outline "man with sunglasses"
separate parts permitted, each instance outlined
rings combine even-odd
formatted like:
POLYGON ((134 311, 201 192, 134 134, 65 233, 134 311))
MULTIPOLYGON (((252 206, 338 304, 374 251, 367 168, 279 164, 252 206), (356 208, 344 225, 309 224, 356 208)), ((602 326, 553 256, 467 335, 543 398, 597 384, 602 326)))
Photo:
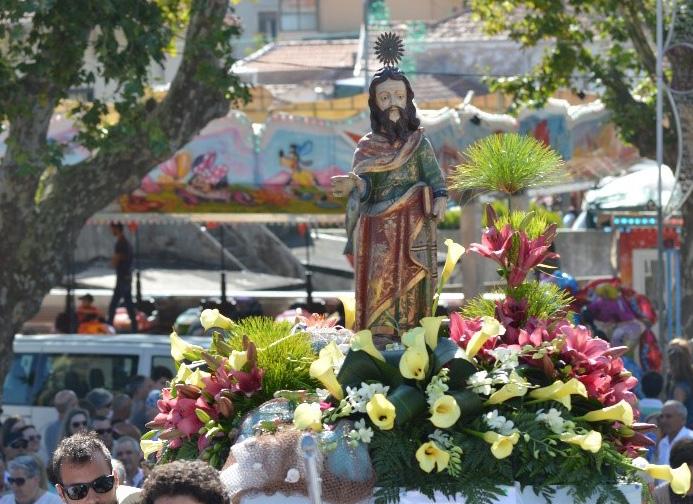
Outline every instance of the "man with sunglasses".
POLYGON ((8 433, 3 440, 3 453, 6 462, 9 462, 15 458, 28 452, 28 447, 29 443, 23 436, 21 432, 19 430, 8 433))
POLYGON ((112 450, 113 446, 114 439, 114 435, 110 418, 103 416, 95 416, 92 420, 92 430, 98 435, 99 439, 103 442, 107 449, 112 450))
POLYGON ((138 500, 136 494, 139 490, 119 484, 118 478, 113 470, 110 453, 101 440, 93 433, 77 433, 62 440, 55 452, 52 460, 51 477, 62 500, 66 504, 132 504, 138 500))

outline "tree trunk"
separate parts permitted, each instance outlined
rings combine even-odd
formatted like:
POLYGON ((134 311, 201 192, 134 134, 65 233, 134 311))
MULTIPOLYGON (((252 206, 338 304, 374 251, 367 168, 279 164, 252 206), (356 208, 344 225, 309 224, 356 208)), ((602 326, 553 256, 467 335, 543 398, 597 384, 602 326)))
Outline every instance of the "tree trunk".
MULTIPOLYGON (((169 157, 196 134, 210 121, 228 113, 229 102, 219 84, 210 85, 199 74, 214 69, 223 77, 228 70, 215 52, 204 48, 199 41, 215 39, 227 12, 228 0, 197 0, 193 4, 182 62, 166 98, 150 111, 141 106, 141 116, 126 132, 120 131, 117 144, 78 164, 61 168, 48 178, 39 155, 46 143, 48 124, 56 103, 43 96, 28 97, 27 102, 33 105, 32 114, 10 119, 7 154, 0 160, 0 296, 0 382, 2 384, 11 363, 13 338, 25 321, 34 316, 51 287, 59 283, 65 270, 66 259, 80 230, 88 218, 122 193, 134 189, 152 167, 169 157), (40 195, 39 184, 49 187, 40 195), (154 147, 152 136, 159 140, 154 147)), ((243 88, 236 83, 236 95, 244 98, 243 88)))

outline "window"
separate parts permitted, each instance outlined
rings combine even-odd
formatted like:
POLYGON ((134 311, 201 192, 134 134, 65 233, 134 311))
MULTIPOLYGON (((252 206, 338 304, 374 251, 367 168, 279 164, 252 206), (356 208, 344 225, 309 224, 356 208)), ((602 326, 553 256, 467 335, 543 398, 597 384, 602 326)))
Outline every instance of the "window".
POLYGON ((317 30, 317 0, 282 0, 281 5, 281 29, 284 31, 302 31, 317 30))
POLYGON ((277 35, 277 17, 278 17, 276 12, 259 12, 258 15, 258 32, 265 37, 265 40, 270 41, 276 39, 277 35))
POLYGON ((151 370, 153 370, 157 367, 161 366, 169 369, 174 376, 176 375, 177 371, 173 359, 170 355, 166 356, 157 355, 152 357, 151 362, 151 370))
POLYGON ((103 387, 114 392, 122 392, 131 377, 137 374, 139 356, 131 355, 52 354, 28 353, 19 353, 14 355, 10 371, 5 379, 3 390, 3 401, 9 405, 42 406, 52 406, 54 395, 62 389, 71 389, 82 399, 92 388, 103 387))

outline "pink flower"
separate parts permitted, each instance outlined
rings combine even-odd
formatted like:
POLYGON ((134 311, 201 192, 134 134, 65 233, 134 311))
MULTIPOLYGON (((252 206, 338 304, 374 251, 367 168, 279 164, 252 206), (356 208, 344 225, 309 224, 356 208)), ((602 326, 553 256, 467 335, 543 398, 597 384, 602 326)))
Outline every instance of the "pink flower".
POLYGON ((261 390, 262 386, 262 379, 265 371, 257 367, 253 367, 250 372, 236 371, 230 371, 236 381, 231 387, 232 392, 240 392, 250 397, 254 392, 261 390))
POLYGON ((467 319, 462 317, 460 313, 456 312, 452 312, 450 316, 450 338, 462 347, 466 347, 467 342, 473 335, 481 329, 482 323, 480 318, 467 319))
POLYGON ((518 239, 519 246, 517 257, 510 261, 508 277, 508 283, 510 287, 516 287, 522 283, 531 269, 543 263, 545 260, 559 258, 558 254, 549 251, 549 247, 555 238, 556 232, 556 224, 551 224, 542 235, 533 240, 528 238, 524 231, 514 232, 518 239))
POLYGON ((509 296, 502 301, 496 302, 496 317, 506 329, 506 333, 502 337, 502 341, 507 344, 518 344, 520 333, 524 326, 527 318, 527 300, 522 300, 518 301, 509 296))

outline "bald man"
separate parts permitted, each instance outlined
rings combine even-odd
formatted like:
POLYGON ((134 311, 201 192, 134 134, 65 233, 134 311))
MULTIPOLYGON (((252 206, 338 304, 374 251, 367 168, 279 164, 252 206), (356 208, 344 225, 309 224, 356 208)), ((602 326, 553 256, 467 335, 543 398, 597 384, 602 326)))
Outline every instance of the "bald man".
POLYGON ((74 391, 67 389, 63 389, 56 393, 54 400, 54 406, 58 413, 58 419, 48 425, 45 430, 43 438, 49 461, 57 446, 59 439, 61 427, 65 414, 72 409, 78 407, 78 398, 74 391))

